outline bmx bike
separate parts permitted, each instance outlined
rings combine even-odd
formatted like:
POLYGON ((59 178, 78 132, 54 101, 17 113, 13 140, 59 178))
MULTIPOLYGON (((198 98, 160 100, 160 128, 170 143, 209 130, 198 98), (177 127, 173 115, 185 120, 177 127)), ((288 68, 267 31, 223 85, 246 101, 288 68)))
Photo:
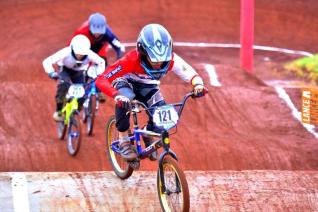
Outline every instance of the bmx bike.
POLYGON ((59 140, 64 140, 67 131, 68 138, 67 139, 67 151, 71 156, 75 156, 78 152, 80 148, 82 138, 81 125, 79 106, 78 99, 83 97, 85 95, 84 84, 73 84, 70 82, 68 82, 70 85, 64 101, 63 107, 61 111, 63 115, 64 119, 57 122, 57 132, 59 140))
POLYGON ((89 136, 93 135, 94 124, 96 116, 99 106, 98 96, 97 89, 95 84, 95 80, 97 76, 96 69, 94 68, 89 68, 86 73, 86 77, 84 78, 87 78, 85 86, 85 100, 83 104, 82 120, 86 125, 86 131, 89 136))
POLYGON ((193 91, 184 96, 181 102, 172 104, 168 104, 161 106, 147 108, 143 103, 136 100, 131 101, 131 109, 128 111, 132 114, 133 122, 133 129, 129 136, 131 142, 134 146, 137 154, 137 159, 133 161, 126 161, 120 156, 118 132, 115 125, 116 123, 115 115, 110 117, 106 125, 106 142, 107 146, 106 150, 109 160, 114 171, 117 176, 122 179, 126 179, 130 177, 134 170, 138 169, 140 165, 140 161, 148 157, 152 153, 163 146, 163 151, 160 155, 158 160, 157 183, 157 189, 161 207, 165 211, 189 211, 190 203, 189 191, 187 181, 184 173, 178 164, 177 156, 170 148, 169 130, 177 126, 178 120, 189 97, 195 97, 193 91), (143 111, 145 111, 153 120, 156 125, 162 129, 161 133, 154 132, 139 128, 137 114, 143 111), (141 142, 141 136, 145 135, 154 137, 156 141, 146 148, 143 149, 141 142))

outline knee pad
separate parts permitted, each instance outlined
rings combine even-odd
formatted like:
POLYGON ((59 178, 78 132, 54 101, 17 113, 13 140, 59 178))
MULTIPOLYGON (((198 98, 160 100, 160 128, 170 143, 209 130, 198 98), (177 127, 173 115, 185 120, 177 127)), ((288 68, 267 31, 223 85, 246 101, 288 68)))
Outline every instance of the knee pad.
POLYGON ((132 85, 129 83, 127 79, 123 77, 120 77, 116 79, 112 82, 112 86, 116 89, 118 90, 124 87, 130 88, 133 89, 132 85))
POLYGON ((132 85, 130 84, 126 78, 121 77, 116 79, 112 82, 112 86, 117 90, 118 90, 121 95, 125 96, 131 100, 135 98, 135 93, 134 93, 132 85))

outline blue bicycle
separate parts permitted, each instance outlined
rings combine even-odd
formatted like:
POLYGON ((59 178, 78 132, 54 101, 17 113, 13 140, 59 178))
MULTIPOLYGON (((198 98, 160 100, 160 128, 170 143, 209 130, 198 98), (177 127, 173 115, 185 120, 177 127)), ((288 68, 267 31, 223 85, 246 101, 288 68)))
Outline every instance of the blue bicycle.
POLYGON ((83 109, 82 118, 83 122, 86 123, 87 129, 87 133, 90 137, 93 133, 94 123, 95 119, 99 106, 97 89, 95 84, 95 80, 97 76, 96 71, 94 68, 89 68, 86 73, 86 77, 84 78, 87 78, 85 88, 85 100, 83 105, 83 109))
POLYGON ((130 132, 130 139, 135 148, 138 157, 135 161, 129 162, 125 161, 120 155, 119 144, 119 134, 115 125, 116 121, 115 116, 110 117, 106 126, 106 142, 107 146, 106 150, 108 155, 109 160, 114 171, 117 176, 122 179, 126 179, 130 177, 135 169, 138 169, 140 165, 140 160, 147 158, 152 153, 163 146, 163 151, 160 156, 158 161, 159 165, 157 175, 157 186, 158 194, 161 206, 164 211, 189 211, 190 203, 189 191, 187 181, 185 176, 177 161, 177 156, 170 148, 169 130, 176 126, 185 104, 189 97, 195 97, 193 91, 184 96, 181 102, 173 104, 168 104, 163 106, 148 108, 142 103, 136 100, 132 100, 130 113, 132 114, 133 122, 133 129, 131 134, 130 132), (162 129, 162 133, 158 133, 139 128, 137 114, 144 111, 152 117, 155 124, 162 129), (154 137, 156 141, 146 148, 144 150, 141 144, 141 136, 144 135, 154 137))

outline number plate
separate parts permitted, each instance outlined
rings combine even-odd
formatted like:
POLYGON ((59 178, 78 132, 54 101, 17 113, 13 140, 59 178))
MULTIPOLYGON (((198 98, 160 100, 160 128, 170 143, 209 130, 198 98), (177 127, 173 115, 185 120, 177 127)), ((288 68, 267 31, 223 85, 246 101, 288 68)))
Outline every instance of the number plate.
POLYGON ((75 84, 71 85, 68 91, 68 96, 72 98, 80 98, 84 96, 85 92, 84 88, 82 84, 75 84))
POLYGON ((173 106, 169 105, 165 105, 157 108, 154 113, 153 118, 154 123, 159 127, 161 127, 165 129, 166 130, 168 130, 176 125, 179 118, 178 114, 173 106))

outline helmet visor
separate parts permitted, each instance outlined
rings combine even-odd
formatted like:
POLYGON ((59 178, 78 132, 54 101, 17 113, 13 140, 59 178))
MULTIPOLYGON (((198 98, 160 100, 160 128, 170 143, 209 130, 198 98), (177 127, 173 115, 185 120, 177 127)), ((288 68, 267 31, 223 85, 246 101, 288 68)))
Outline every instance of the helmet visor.
POLYGON ((87 57, 87 55, 77 54, 76 55, 73 49, 74 48, 70 48, 73 50, 71 52, 73 57, 76 61, 77 65, 78 64, 84 63, 83 62, 87 57))
POLYGON ((99 25, 95 24, 97 25, 91 24, 89 28, 91 33, 93 34, 97 34, 102 35, 100 34, 105 34, 106 28, 106 26, 104 25, 99 25))

